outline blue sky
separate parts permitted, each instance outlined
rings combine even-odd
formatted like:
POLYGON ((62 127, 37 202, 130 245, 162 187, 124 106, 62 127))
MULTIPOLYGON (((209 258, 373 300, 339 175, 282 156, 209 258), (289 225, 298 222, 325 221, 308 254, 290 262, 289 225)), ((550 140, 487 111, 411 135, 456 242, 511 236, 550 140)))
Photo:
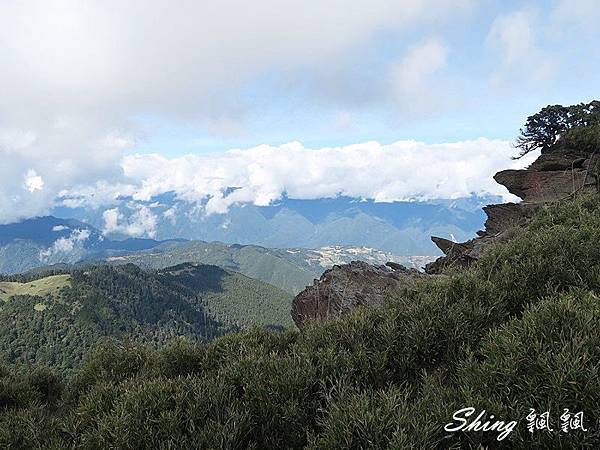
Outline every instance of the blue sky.
POLYGON ((0 223, 49 212, 62 198, 87 202, 94 207, 110 207, 123 194, 141 198, 171 190, 185 199, 214 198, 216 203, 246 202, 265 203, 292 192, 299 198, 347 194, 387 200, 500 193, 489 180, 495 170, 513 166, 510 144, 528 115, 551 103, 571 104, 596 99, 600 80, 600 10, 595 0, 504 1, 476 0, 279 0, 202 2, 154 0, 55 1, 25 0, 0 2, 0 85, 4 91, 0 109, 0 153, 5 163, 0 169, 0 223), (438 168, 429 174, 430 189, 412 176, 418 164, 438 168), (363 178, 357 167, 379 183, 358 185, 346 173, 363 178), (237 199, 221 199, 229 184, 242 187, 237 199), (289 181, 297 172, 310 181, 300 184, 289 181), (380 178, 387 168, 381 164, 395 166, 396 172, 380 178), (191 163, 203 177, 183 169, 191 163), (453 152, 447 161, 440 152, 453 152), (285 162, 295 160, 295 171, 285 162))
POLYGON ((570 14, 566 14, 567 2, 499 2, 485 1, 469 3, 459 12, 449 13, 450 19, 436 18, 430 23, 399 29, 390 28, 376 30, 347 55, 342 56, 348 60, 325 78, 339 77, 343 88, 326 92, 318 79, 324 75, 316 71, 296 74, 293 78, 274 67, 247 80, 236 94, 244 112, 232 116, 232 129, 211 129, 192 119, 174 122, 155 117, 141 117, 140 122, 145 125, 144 135, 131 151, 160 153, 175 157, 188 153, 220 152, 232 148, 245 148, 265 143, 277 145, 296 140, 312 148, 343 145, 372 140, 387 143, 407 139, 414 139, 430 143, 461 141, 481 137, 512 140, 528 115, 551 103, 570 104, 593 99, 600 81, 599 33, 589 27, 588 16, 598 10, 590 1, 570 1, 570 14), (411 48, 417 47, 429 39, 435 39, 446 51, 444 62, 433 72, 424 88, 441 101, 434 101, 423 111, 405 111, 403 107, 386 98, 382 80, 411 48), (540 77, 533 74, 544 63, 548 66, 540 77), (365 93, 366 98, 354 98, 352 93, 365 93), (509 52, 515 52, 516 62, 510 61, 509 52), (499 82, 492 80, 500 72, 499 82))

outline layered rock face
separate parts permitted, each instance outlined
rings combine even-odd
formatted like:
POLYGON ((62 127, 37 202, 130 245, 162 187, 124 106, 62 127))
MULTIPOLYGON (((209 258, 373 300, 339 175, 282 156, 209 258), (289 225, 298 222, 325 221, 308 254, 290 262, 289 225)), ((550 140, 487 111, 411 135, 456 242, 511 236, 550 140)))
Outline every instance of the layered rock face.
POLYGON ((427 265, 425 271, 429 274, 439 274, 449 267, 468 265, 482 256, 491 243, 507 241, 512 227, 526 223, 536 209, 546 203, 562 200, 580 191, 599 188, 597 174, 600 167, 600 155, 556 145, 552 150, 544 153, 525 170, 506 170, 498 172, 494 177, 497 182, 503 185, 513 194, 521 198, 524 202, 517 204, 511 203, 485 206, 484 210, 488 216, 484 230, 478 232, 478 237, 463 243, 455 243, 444 238, 432 237, 433 241, 446 255, 427 265))
POLYGON ((583 188, 597 184, 593 175, 598 159, 595 154, 587 154, 571 149, 556 148, 553 152, 542 154, 527 170, 505 170, 497 173, 494 178, 498 183, 504 185, 511 193, 520 197, 526 203, 539 203, 560 200, 583 188))
POLYGON ((408 269, 401 265, 394 263, 388 263, 384 266, 375 266, 359 261, 354 261, 349 264, 335 265, 332 269, 325 271, 319 280, 314 280, 314 283, 296 296, 292 305, 292 318, 297 325, 301 326, 308 320, 323 320, 338 317, 349 311, 362 306, 371 307, 379 307, 383 306, 386 296, 395 291, 411 286, 416 278, 426 276, 414 269, 408 269))
POLYGON ((442 274, 448 267, 465 266, 479 259, 492 244, 509 240, 514 226, 525 225, 535 210, 545 203, 558 201, 583 190, 598 189, 600 162, 600 155, 557 146, 551 151, 543 153, 531 166, 524 170, 507 170, 496 173, 494 179, 523 200, 520 204, 513 203, 490 205, 483 208, 487 216, 484 230, 478 232, 476 238, 459 244, 440 237, 432 237, 433 241, 446 255, 425 266, 426 274, 392 263, 382 266, 374 266, 361 262, 335 266, 293 299, 292 316, 299 328, 309 319, 323 320, 340 316, 360 306, 381 307, 387 295, 394 291, 411 286, 417 278, 442 274))

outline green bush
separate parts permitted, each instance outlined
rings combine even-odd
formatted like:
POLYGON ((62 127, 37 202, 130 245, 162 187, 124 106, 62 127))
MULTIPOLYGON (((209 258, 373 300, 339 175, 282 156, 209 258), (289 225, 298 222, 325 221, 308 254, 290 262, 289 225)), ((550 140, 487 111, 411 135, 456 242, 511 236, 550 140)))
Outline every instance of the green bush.
POLYGON ((90 354, 80 369, 75 373, 69 386, 69 396, 75 398, 97 383, 115 382, 117 383, 138 376, 148 365, 152 352, 147 346, 137 344, 130 341, 120 342, 110 339, 104 342, 98 349, 90 354))
POLYGON ((574 128, 568 131, 561 136, 562 143, 569 148, 575 148, 592 153, 592 152, 600 150, 600 125, 596 124, 592 126, 574 128))
MULTIPOLYGON (((88 448, 133 448, 144 449, 169 448, 245 448, 241 443, 245 442, 250 426, 247 415, 236 407, 238 402, 234 391, 217 379, 184 377, 174 380, 158 378, 141 383, 133 381, 126 382, 116 390, 101 393, 102 400, 111 402, 110 408, 101 410, 77 431, 82 443, 88 448)), ((90 391, 82 402, 87 403, 89 412, 98 393, 90 391)))
MULTIPOLYGON (((476 351, 462 361, 453 384, 457 394, 457 403, 487 410, 499 417, 513 418, 520 421, 509 441, 518 448, 593 448, 600 442, 600 377, 600 299, 592 292, 576 292, 556 298, 548 298, 527 309, 521 319, 514 320, 490 332, 476 351), (554 433, 529 433, 524 420, 530 407, 540 412, 550 411, 554 433), (577 431, 561 434, 559 418, 564 408, 568 408, 573 412, 583 411, 587 432, 577 431)), ((474 445, 497 446, 492 433, 470 433, 467 440, 474 445)))

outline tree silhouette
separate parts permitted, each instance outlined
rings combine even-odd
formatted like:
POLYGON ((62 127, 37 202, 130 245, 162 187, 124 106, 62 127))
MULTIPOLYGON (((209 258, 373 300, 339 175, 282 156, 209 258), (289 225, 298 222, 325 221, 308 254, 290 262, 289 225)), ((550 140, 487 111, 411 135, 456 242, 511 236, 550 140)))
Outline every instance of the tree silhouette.
POLYGON ((537 113, 528 117, 524 127, 520 130, 520 134, 517 139, 515 147, 520 150, 519 158, 535 150, 540 149, 542 153, 548 152, 559 140, 567 131, 580 127, 600 126, 600 101, 595 100, 587 104, 583 103, 571 106, 551 105, 545 107, 537 113))

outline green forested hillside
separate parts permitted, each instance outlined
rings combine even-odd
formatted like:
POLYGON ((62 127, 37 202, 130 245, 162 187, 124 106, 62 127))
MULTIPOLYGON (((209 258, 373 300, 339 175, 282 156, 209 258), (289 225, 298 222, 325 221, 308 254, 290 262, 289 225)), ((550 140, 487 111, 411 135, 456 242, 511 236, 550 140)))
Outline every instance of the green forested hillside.
POLYGON ((223 324, 231 324, 242 330, 253 326, 281 328, 294 327, 293 321, 290 316, 290 309, 291 295, 269 284, 258 281, 241 274, 210 265, 186 263, 176 266, 156 271, 162 282, 167 282, 169 286, 177 286, 186 290, 189 296, 200 296, 204 306, 212 317, 223 324))
POLYGON ((0 283, 0 351, 10 362, 47 364, 60 370, 68 370, 80 363, 86 353, 105 337, 126 338, 153 345, 162 345, 174 338, 184 337, 191 341, 207 341, 224 333, 256 326, 268 326, 283 328, 293 325, 289 315, 291 295, 266 284, 237 273, 213 266, 186 264, 158 271, 143 271, 132 264, 121 266, 97 265, 71 271, 67 274, 46 276, 40 275, 31 279, 16 277, 0 283))
POLYGON ((110 258, 109 261, 114 264, 133 263, 141 267, 158 269, 186 262, 195 262, 205 264, 211 264, 241 273, 255 279, 263 281, 291 293, 297 293, 319 276, 322 268, 313 268, 297 261, 293 261, 285 257, 285 250, 268 249, 263 247, 251 245, 232 245, 216 242, 191 241, 193 242, 173 242, 162 244, 151 250, 110 258))
POLYGON ((185 262, 194 262, 204 264, 212 264, 235 271, 270 284, 292 294, 296 294, 312 283, 315 278, 319 278, 322 272, 336 264, 342 264, 357 260, 365 261, 374 264, 383 264, 392 261, 411 267, 419 268, 436 258, 425 256, 399 256, 366 247, 329 246, 316 249, 297 248, 291 249, 275 249, 252 245, 226 244, 219 242, 188 241, 163 243, 152 249, 108 258, 109 262, 113 264, 133 263, 141 267, 159 269, 185 262))
POLYGON ((0 445, 27 448, 295 448, 327 449, 346 448, 441 448, 597 448, 600 444, 600 246, 600 196, 592 195, 542 208, 528 228, 516 228, 510 241, 496 246, 470 268, 419 282, 414 288, 391 298, 383 310, 359 309, 339 320, 312 325, 300 332, 292 330, 283 333, 260 331, 234 333, 201 346, 177 341, 159 351, 134 343, 109 343, 87 356, 84 365, 65 382, 43 369, 21 371, 18 367, 4 369, 1 379, 3 413, 0 417, 0 445), (450 422, 454 412, 468 405, 504 421, 517 420, 517 426, 503 442, 495 432, 445 432, 443 426, 450 422), (531 410, 550 412, 554 432, 528 432, 524 418, 531 410), (565 408, 584 414, 584 431, 560 432, 558 418, 565 408))

